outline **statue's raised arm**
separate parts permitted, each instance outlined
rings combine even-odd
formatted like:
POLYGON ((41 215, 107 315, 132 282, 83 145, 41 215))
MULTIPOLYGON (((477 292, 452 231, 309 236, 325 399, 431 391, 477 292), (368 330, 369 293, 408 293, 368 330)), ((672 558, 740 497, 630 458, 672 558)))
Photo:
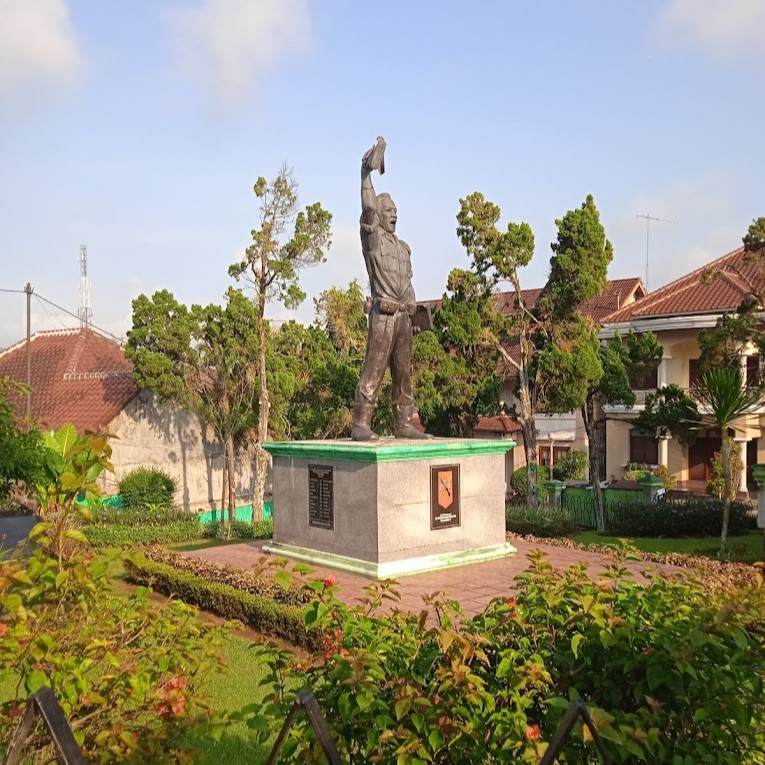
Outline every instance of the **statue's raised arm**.
POLYGON ((362 212, 360 223, 362 249, 369 277, 371 294, 366 355, 356 392, 353 414, 352 439, 360 441, 377 440, 377 435, 371 430, 371 421, 385 369, 391 370, 394 431, 396 438, 428 438, 425 434, 415 428, 411 423, 414 407, 411 384, 412 317, 417 309, 411 281, 412 275, 410 251, 408 245, 396 236, 397 207, 388 193, 376 194, 371 177, 374 170, 384 173, 385 140, 378 136, 376 144, 363 155, 361 169, 361 190, 362 212))

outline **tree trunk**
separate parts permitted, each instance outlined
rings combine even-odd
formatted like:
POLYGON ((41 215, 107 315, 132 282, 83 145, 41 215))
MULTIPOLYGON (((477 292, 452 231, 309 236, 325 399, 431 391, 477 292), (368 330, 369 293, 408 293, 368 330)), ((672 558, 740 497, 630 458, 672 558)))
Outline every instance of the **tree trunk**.
POLYGON ((727 428, 722 428, 723 434, 721 450, 724 483, 723 494, 723 519, 721 536, 720 559, 727 559, 729 556, 727 548, 727 540, 731 498, 731 440, 727 435, 727 428))
POLYGON ((225 506, 227 479, 227 459, 224 445, 224 456, 222 476, 221 498, 220 507, 220 533, 222 538, 226 539, 230 538, 230 527, 227 531, 226 524, 226 516, 224 510, 225 506))
POLYGON ((537 430, 529 391, 527 371, 521 367, 519 376, 520 423, 524 440, 524 450, 527 468, 527 487, 526 502, 529 507, 538 507, 537 496, 534 490, 537 484, 537 430))
POLYGON ((590 481, 592 486, 596 528, 599 532, 605 531, 605 526, 603 506, 603 499, 600 484, 600 445, 598 441, 597 422, 595 408, 595 401, 588 399, 582 409, 583 422, 588 439, 588 449, 590 481))
POLYGON ((229 435, 226 440, 225 448, 226 452, 227 475, 228 507, 228 518, 229 536, 231 527, 236 519, 235 494, 234 487, 235 474, 234 455, 234 449, 233 438, 229 435))
POLYGON ((259 296, 259 312, 258 321, 259 343, 259 372, 261 389, 259 403, 258 432, 256 447, 256 482, 253 503, 252 523, 262 520, 268 456, 262 446, 267 438, 270 405, 266 369, 266 328, 263 313, 265 306, 265 285, 263 285, 259 296))

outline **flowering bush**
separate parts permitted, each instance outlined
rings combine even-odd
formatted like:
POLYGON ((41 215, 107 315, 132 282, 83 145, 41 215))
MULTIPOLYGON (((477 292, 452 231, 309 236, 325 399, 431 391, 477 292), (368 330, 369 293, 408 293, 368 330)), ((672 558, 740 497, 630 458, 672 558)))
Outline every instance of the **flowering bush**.
MULTIPOLYGON (((331 580, 311 583, 317 598, 306 613, 307 625, 321 624, 325 635, 321 653, 307 666, 275 647, 256 649, 269 670, 263 681, 269 692, 266 704, 250 722, 264 740, 280 726, 295 696, 285 679, 293 672, 315 693, 343 756, 351 763, 390 763, 538 762, 570 701, 582 697, 617 763, 760 763, 765 742, 762 679, 765 669, 765 592, 760 578, 751 583, 707 588, 689 578, 635 580, 617 560, 594 582, 580 565, 558 573, 538 554, 533 554, 531 569, 517 580, 518 594, 493 601, 482 615, 465 620, 457 603, 438 594, 428 597, 420 615, 396 611, 396 592, 393 583, 374 584, 362 604, 350 609, 335 599, 331 580)), ((319 749, 307 721, 298 718, 283 750, 284 761, 315 762, 319 749)), ((579 724, 565 748, 565 763, 586 763, 598 759, 588 735, 579 724)))
MULTIPOLYGON (((71 426, 51 435, 50 483, 39 487, 46 520, 32 529, 26 555, 0 556, 0 666, 8 667, 14 683, 10 698, 0 703, 0 757, 16 730, 28 695, 48 685, 58 698, 77 741, 89 762, 191 762, 187 750, 197 734, 217 735, 219 728, 200 688, 208 673, 221 666, 214 652, 219 642, 213 629, 201 624, 191 608, 175 602, 157 606, 149 602, 147 589, 140 588, 130 595, 114 592, 108 577, 110 558, 95 556, 72 519, 89 511, 75 505, 80 490, 98 498, 96 478, 101 470, 111 468, 106 440, 96 436, 79 437, 71 426)), ((53 761, 50 738, 38 731, 26 743, 34 761, 53 761)))

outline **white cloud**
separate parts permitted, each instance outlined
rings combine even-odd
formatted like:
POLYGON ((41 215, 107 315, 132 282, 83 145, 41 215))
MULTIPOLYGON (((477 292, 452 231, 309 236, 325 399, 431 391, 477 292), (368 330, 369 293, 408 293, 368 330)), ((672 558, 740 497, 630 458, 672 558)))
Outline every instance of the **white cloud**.
POLYGON ((185 9, 176 8, 167 13, 179 62, 184 70, 202 80, 210 90, 215 100, 225 104, 230 104, 256 86, 263 75, 278 59, 290 53, 302 51, 307 45, 309 37, 308 0, 203 0, 196 7, 185 9))
POLYGON ((765 48, 762 43, 763 30, 765 26, 765 4, 760 0, 684 0, 672 0, 664 8, 658 19, 656 30, 659 42, 669 48, 685 48, 696 49, 717 59, 726 60, 753 55, 762 55, 765 48))
POLYGON ((82 59, 74 32, 70 23, 68 5, 62 0, 0 0, 0 97, 41 84, 71 84, 76 80, 82 67, 82 59))

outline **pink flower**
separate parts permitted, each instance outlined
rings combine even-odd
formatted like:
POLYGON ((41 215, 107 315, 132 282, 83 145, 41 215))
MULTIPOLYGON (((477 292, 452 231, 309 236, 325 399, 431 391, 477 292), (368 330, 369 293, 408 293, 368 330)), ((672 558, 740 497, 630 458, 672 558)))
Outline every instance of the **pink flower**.
POLYGON ((527 725, 525 733, 527 738, 532 741, 540 740, 542 734, 540 726, 537 724, 532 725, 527 725))
POLYGON ((332 575, 330 575, 324 579, 324 584, 327 588, 331 587, 335 585, 336 581, 335 577, 332 575))

